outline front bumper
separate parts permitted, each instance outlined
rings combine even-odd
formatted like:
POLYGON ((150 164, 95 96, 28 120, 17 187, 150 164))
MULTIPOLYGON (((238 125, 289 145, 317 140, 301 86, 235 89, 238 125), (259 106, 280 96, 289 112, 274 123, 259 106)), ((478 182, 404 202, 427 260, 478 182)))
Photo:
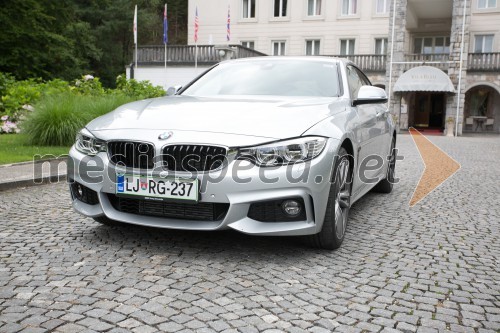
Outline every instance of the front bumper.
MULTIPOLYGON (((76 211, 88 217, 98 217, 104 215, 113 220, 137 225, 164 228, 194 230, 212 230, 233 229, 247 234, 266 235, 305 235, 318 233, 321 229, 325 213, 330 186, 329 180, 335 156, 338 150, 339 140, 329 139, 323 153, 305 165, 270 169, 247 165, 243 170, 241 161, 233 161, 223 170, 197 175, 201 185, 200 203, 223 203, 230 204, 227 212, 222 219, 215 221, 204 221, 157 217, 126 213, 115 209, 108 194, 115 194, 115 166, 110 163, 106 153, 100 153, 93 158, 82 154, 72 147, 68 160, 68 179, 75 181, 96 192, 99 200, 99 204, 88 204, 73 197, 73 206, 76 211), (248 217, 250 204, 286 198, 302 198, 306 212, 304 220, 285 222, 261 222, 248 217), (235 174, 240 181, 245 178, 246 182, 236 181, 235 174), (236 169, 235 163, 239 163, 240 168, 236 169), (273 181, 263 181, 264 177, 273 181), (301 180, 294 182, 292 178, 301 180)), ((146 174, 146 172, 137 170, 136 174, 146 174)), ((175 175, 181 176, 182 172, 175 175)))

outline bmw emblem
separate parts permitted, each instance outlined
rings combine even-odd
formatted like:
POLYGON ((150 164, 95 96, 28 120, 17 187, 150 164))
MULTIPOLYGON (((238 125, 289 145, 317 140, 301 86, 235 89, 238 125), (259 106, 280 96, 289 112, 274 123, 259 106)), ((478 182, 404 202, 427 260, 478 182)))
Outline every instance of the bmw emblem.
POLYGON ((159 135, 158 138, 160 140, 166 140, 170 138, 171 136, 172 138, 173 132, 171 131, 167 131, 169 132, 164 132, 159 135))

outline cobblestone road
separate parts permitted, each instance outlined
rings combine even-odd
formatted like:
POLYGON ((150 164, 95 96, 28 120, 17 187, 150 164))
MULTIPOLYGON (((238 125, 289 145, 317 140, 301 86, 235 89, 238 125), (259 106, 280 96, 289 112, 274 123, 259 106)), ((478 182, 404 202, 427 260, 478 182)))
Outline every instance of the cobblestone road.
POLYGON ((448 330, 454 332, 500 332, 500 246, 499 235, 500 213, 500 141, 498 137, 462 138, 430 137, 463 166, 458 173, 411 210, 408 203, 424 166, 409 135, 400 135, 398 145, 406 159, 397 166, 401 182, 390 195, 369 194, 353 206, 344 247, 333 252, 310 249, 295 238, 252 237, 231 232, 204 233, 150 229, 136 227, 106 228, 71 211, 66 184, 48 185, 0 193, 0 332, 39 332, 50 331, 73 332, 194 332, 300 332, 304 331, 317 332, 432 332, 448 330))

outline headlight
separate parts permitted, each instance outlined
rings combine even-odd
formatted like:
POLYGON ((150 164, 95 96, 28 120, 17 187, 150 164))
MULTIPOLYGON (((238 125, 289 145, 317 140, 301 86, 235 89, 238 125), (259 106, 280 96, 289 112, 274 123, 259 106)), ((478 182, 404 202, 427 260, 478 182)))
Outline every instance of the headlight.
POLYGON ((285 165, 287 164, 310 160, 318 156, 323 150, 328 139, 321 137, 304 137, 301 138, 286 140, 260 146, 240 148, 237 159, 242 159, 249 160, 259 166, 270 166, 285 165))
POLYGON ((76 139, 75 147, 78 151, 87 155, 93 156, 101 152, 106 152, 107 150, 105 141, 95 138, 88 130, 84 128, 77 134, 76 139))

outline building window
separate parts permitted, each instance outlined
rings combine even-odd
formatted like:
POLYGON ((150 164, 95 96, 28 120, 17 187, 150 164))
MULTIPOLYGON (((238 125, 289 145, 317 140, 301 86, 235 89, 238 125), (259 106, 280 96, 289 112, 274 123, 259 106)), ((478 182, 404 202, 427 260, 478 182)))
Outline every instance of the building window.
POLYGON ((319 55, 320 53, 320 40, 307 40, 306 43, 306 55, 319 55))
POLYGON ((308 16, 317 16, 321 15, 321 1, 323 0, 308 0, 308 16))
POLYGON ((255 8, 256 10, 255 0, 242 0, 243 13, 242 16, 244 18, 255 18, 255 8))
POLYGON ((450 37, 446 37, 421 37, 415 38, 414 43, 414 53, 419 54, 449 54, 450 41, 450 37))
POLYGON ((287 0, 274 0, 274 17, 286 17, 287 15, 287 0))
POLYGON ((387 54, 387 49, 388 39, 386 38, 378 38, 376 39, 375 40, 375 54, 379 55, 383 55, 387 54))
POLYGON ((488 53, 493 51, 493 35, 476 35, 475 38, 475 43, 474 52, 477 53, 488 53))
POLYGON ((497 1, 495 0, 478 0, 478 2, 477 4, 479 9, 483 9, 496 8, 497 4, 497 1))
POLYGON ((272 43, 273 55, 276 56, 284 56, 285 54, 285 50, 286 42, 284 41, 273 41, 272 43))
POLYGON ((377 0, 376 5, 376 13, 379 14, 385 14, 389 12, 390 0, 377 0))
POLYGON ((352 55, 354 54, 355 46, 355 39, 345 39, 340 41, 341 42, 340 47, 340 54, 343 55, 352 55))
POLYGON ((244 47, 251 49, 255 49, 255 45, 254 41, 242 41, 241 44, 244 47))
POLYGON ((343 16, 352 15, 358 14, 357 13, 357 0, 343 0, 342 3, 342 11, 341 11, 343 16))

